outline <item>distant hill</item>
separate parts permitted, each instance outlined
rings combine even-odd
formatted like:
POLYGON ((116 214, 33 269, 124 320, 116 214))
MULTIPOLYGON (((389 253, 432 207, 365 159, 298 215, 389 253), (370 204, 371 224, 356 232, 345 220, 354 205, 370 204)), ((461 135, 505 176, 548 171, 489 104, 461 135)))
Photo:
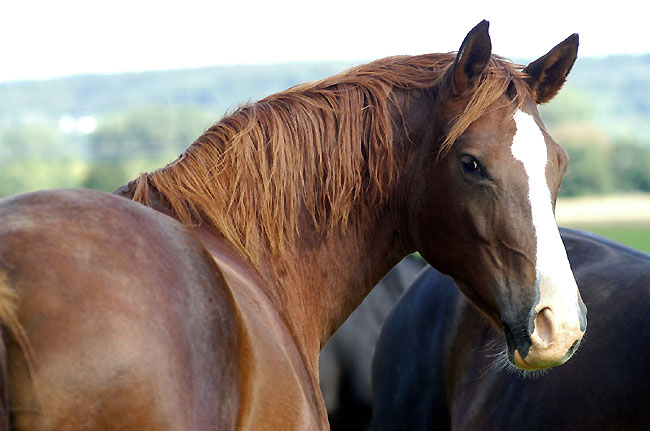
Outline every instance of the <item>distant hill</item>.
MULTIPOLYGON (((42 188, 83 186, 110 190, 145 170, 153 169, 173 159, 207 128, 226 112, 297 84, 327 77, 350 67, 353 63, 296 63, 261 66, 235 66, 108 75, 85 75, 50 80, 0 83, 0 196, 42 188)), ((568 149, 572 162, 562 190, 567 195, 636 190, 650 191, 650 55, 579 59, 564 88, 551 103, 540 108, 544 120, 555 139, 568 149)))
MULTIPOLYGON (((337 73, 352 65, 351 63, 296 63, 258 66, 226 66, 184 70, 102 75, 75 76, 50 80, 0 83, 0 126, 16 121, 58 119, 65 115, 77 117, 85 115, 99 116, 108 113, 140 106, 164 106, 177 105, 203 108, 219 115, 244 103, 256 100, 299 83, 315 80, 337 73)), ((578 60, 566 86, 573 98, 582 98, 582 107, 589 107, 591 120, 602 123, 605 129, 616 134, 641 133, 650 143, 650 54, 642 56, 618 56, 599 59, 589 58, 578 60)))
POLYGON ((589 58, 578 60, 570 75, 566 88, 581 95, 583 104, 588 105, 591 112, 591 120, 613 135, 630 140, 640 140, 644 143, 650 145, 650 54, 640 56, 614 56, 601 59, 589 58))
POLYGON ((347 63, 297 63, 260 66, 226 66, 196 69, 103 75, 83 75, 49 80, 0 83, 0 125, 27 119, 59 118, 65 115, 77 117, 87 115, 100 116, 107 113, 144 106, 157 106, 174 105, 200 107, 218 113, 233 109, 244 103, 257 100, 265 96, 303 82, 320 79, 339 72, 352 65, 347 63))

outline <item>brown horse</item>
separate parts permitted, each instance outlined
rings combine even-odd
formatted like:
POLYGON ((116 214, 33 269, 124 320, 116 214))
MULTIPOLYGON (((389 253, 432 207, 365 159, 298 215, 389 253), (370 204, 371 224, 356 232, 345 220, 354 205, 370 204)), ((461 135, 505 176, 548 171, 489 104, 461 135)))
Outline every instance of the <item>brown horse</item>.
POLYGON ((0 202, 0 316, 3 323, 1 407, 4 426, 33 430, 128 429, 283 429, 327 429, 327 413, 318 386, 318 354, 321 347, 383 275, 405 255, 417 249, 432 264, 454 277, 463 291, 506 333, 513 363, 526 369, 559 365, 569 357, 585 331, 585 312, 553 219, 553 203, 568 161, 565 152, 545 133, 535 105, 550 100, 560 89, 577 56, 577 36, 572 36, 524 69, 492 54, 485 20, 468 34, 458 53, 388 58, 348 70, 340 75, 275 94, 225 117, 194 142, 178 160, 160 170, 142 175, 112 195, 93 191, 47 191, 13 197, 0 202))

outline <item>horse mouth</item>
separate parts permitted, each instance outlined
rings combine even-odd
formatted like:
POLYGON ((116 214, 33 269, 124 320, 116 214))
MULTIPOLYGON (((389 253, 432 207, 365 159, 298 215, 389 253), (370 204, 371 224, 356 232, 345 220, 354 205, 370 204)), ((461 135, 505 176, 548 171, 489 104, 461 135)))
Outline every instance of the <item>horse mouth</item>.
POLYGON ((531 365, 524 360, 520 354, 518 349, 515 349, 513 353, 513 362, 516 367, 523 370, 533 372, 531 371, 536 371, 543 370, 549 367, 538 367, 531 365))

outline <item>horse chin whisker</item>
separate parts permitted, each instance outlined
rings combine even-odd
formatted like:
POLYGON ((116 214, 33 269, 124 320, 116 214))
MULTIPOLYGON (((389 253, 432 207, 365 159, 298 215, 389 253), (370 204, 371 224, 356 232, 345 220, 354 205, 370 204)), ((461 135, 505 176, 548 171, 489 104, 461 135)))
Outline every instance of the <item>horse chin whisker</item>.
POLYGON ((498 347, 495 341, 493 340, 485 346, 485 351, 484 349, 485 356, 492 359, 489 364, 485 366, 482 372, 479 377, 479 379, 484 377, 487 373, 499 373, 502 369, 507 368, 509 364, 507 352, 507 348, 502 347, 498 347))
POLYGON ((506 371, 512 374, 516 374, 519 378, 534 380, 534 379, 541 378, 548 374, 550 369, 544 369, 529 371, 518 368, 508 361, 506 371))
POLYGON ((482 353, 485 353, 487 356, 494 357, 500 354, 501 347, 501 343, 496 339, 491 339, 483 346, 478 350, 482 353), (488 353, 492 351, 494 353, 488 353))
POLYGON ((493 359, 489 364, 485 366, 483 372, 480 374, 479 379, 490 373, 497 373, 503 370, 510 374, 514 374, 521 378, 534 380, 535 379, 543 377, 549 373, 550 369, 546 369, 530 371, 520 369, 510 362, 507 347, 502 347, 497 350, 494 345, 487 345, 485 351, 486 356, 493 359), (495 350, 491 353, 487 353, 488 350, 495 350))

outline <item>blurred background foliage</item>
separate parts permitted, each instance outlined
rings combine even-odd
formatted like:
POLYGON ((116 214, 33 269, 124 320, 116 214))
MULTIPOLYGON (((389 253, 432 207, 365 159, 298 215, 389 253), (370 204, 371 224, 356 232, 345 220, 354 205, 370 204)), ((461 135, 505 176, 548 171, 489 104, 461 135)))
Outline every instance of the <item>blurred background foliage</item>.
POLYGON ((640 56, 617 56, 600 59, 591 58, 578 60, 564 88, 552 102, 539 108, 544 120, 555 140, 566 148, 571 158, 569 172, 564 181, 561 192, 562 196, 573 196, 650 191, 650 55, 640 56))
POLYGON ((302 82, 319 79, 336 73, 352 65, 343 63, 306 63, 263 66, 229 66, 188 70, 105 75, 76 76, 50 80, 0 83, 0 197, 40 189, 70 187, 84 187, 111 191, 143 172, 159 167, 173 160, 201 134, 224 114, 244 104, 302 82))
MULTIPOLYGON (((0 83, 0 197, 45 188, 86 187, 110 191, 144 171, 159 167, 174 159, 198 136, 224 114, 243 104, 299 83, 322 78, 340 71, 351 65, 343 63, 308 63, 265 66, 234 66, 175 71, 79 76, 42 81, 0 83)), ((539 109, 550 133, 570 153, 571 163, 561 191, 563 196, 574 196, 639 191, 650 192, 650 55, 579 59, 559 97, 539 109)))

